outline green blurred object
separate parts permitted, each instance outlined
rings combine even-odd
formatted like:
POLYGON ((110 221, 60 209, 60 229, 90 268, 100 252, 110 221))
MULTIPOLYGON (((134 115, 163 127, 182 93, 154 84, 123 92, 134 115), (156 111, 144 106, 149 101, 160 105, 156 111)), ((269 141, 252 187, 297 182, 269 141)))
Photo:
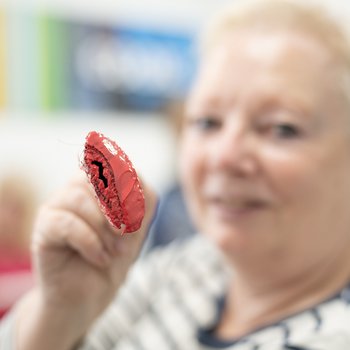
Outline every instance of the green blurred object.
POLYGON ((68 65, 69 41, 67 22, 49 15, 43 15, 38 18, 39 23, 40 57, 39 55, 41 102, 41 106, 44 111, 54 111, 66 109, 69 104, 69 78, 68 65))

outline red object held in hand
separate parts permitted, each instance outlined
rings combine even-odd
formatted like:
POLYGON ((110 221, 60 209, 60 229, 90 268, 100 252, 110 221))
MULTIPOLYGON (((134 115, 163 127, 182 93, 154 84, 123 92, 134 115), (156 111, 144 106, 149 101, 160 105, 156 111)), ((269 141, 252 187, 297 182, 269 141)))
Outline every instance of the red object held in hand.
POLYGON ((140 228, 145 212, 145 201, 143 191, 137 174, 131 162, 121 148, 112 140, 99 133, 93 131, 87 134, 84 151, 84 160, 83 167, 89 179, 93 186, 101 208, 105 215, 112 225, 120 229, 125 224, 124 233, 134 232, 140 228))

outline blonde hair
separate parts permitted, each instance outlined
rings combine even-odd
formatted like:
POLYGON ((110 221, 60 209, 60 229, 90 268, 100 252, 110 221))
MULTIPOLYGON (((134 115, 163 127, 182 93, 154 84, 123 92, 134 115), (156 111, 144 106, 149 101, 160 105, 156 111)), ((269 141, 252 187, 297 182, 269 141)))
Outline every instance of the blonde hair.
POLYGON ((339 20, 324 7, 309 1, 305 5, 305 1, 291 0, 244 0, 228 7, 218 14, 203 33, 200 43, 202 55, 214 48, 218 44, 222 38, 236 30, 249 28, 254 30, 265 31, 283 30, 297 32, 307 35, 321 43, 331 54, 341 72, 340 77, 342 89, 349 103, 350 101, 350 39, 348 30, 344 21, 339 20))

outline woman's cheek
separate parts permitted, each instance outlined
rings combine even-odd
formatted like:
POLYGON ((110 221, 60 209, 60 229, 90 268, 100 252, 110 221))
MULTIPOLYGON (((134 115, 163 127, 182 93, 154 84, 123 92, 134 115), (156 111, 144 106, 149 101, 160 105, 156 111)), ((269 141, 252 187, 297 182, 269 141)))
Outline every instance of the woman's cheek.
POLYGON ((194 144, 188 141, 184 140, 179 151, 179 159, 178 163, 179 165, 180 175, 183 181, 187 181, 191 177, 195 176, 196 169, 198 166, 198 157, 196 148, 198 148, 194 144))
POLYGON ((200 190, 202 179, 205 175, 205 173, 201 159, 198 153, 198 148, 192 144, 183 144, 179 156, 179 166, 180 180, 183 187, 185 197, 188 205, 192 213, 197 210, 199 199, 200 194, 200 190))
POLYGON ((319 168, 317 165, 317 157, 313 157, 305 151, 298 150, 298 151, 274 147, 267 147, 262 148, 261 157, 261 165, 265 174, 268 185, 279 197, 292 197, 296 196, 300 198, 310 191, 315 184, 315 181, 319 175, 319 168))

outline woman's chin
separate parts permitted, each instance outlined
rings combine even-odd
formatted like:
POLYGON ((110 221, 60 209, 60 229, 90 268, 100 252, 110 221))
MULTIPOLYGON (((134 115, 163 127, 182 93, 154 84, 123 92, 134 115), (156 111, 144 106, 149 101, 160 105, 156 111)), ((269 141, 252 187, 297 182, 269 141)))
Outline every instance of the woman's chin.
POLYGON ((204 233, 209 239, 211 241, 222 251, 226 254, 232 255, 233 254, 241 254, 245 251, 249 250, 252 246, 252 242, 247 233, 225 229, 226 228, 221 228, 217 226, 214 230, 208 231, 204 233))
POLYGON ((252 258, 254 255, 259 256, 265 251, 269 250, 268 247, 268 238, 260 232, 256 232, 253 230, 246 230, 229 227, 216 223, 216 226, 209 225, 204 232, 205 236, 218 247, 219 250, 223 252, 225 256, 232 257, 248 257, 252 258))

